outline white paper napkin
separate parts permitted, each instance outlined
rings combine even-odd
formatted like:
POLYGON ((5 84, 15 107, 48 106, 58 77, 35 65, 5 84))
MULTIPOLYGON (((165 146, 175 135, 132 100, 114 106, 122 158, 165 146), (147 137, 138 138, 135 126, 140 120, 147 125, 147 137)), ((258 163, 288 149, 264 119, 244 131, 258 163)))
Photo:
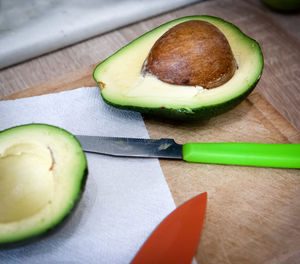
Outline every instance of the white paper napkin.
MULTIPOLYGON (((120 158, 94 154, 87 154, 89 173, 84 194, 77 208, 65 226, 60 230, 52 235, 37 242, 19 248, 7 250, 0 250, 0 263, 26 263, 30 264, 45 263, 129 263, 142 244, 161 220, 175 208, 173 200, 157 159, 120 158)), ((140 114, 128 111, 120 111, 103 103, 98 87, 82 88, 71 91, 9 101, 0 101, 0 130, 13 126, 32 122, 47 123, 61 127, 75 134, 134 137, 148 138, 148 134, 140 114)))

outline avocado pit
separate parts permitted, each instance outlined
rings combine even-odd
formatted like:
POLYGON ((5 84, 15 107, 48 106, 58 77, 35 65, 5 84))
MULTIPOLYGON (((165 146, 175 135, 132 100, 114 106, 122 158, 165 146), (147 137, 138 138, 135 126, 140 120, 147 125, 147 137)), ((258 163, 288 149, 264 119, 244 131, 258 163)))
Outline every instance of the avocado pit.
POLYGON ((143 66, 142 74, 151 74, 155 76, 160 80, 167 83, 176 85, 193 86, 201 86, 207 89, 218 87, 230 80, 234 74, 237 67, 235 59, 230 46, 224 34, 215 26, 209 22, 198 20, 191 20, 179 24, 173 27, 163 34, 154 44, 143 66))

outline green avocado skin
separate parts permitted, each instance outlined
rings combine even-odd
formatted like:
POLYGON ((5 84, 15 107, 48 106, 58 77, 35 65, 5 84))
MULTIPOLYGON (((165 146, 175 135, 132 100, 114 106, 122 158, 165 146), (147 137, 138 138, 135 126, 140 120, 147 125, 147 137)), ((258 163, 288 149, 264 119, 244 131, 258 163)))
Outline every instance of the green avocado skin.
MULTIPOLYGON (((35 243, 46 237, 55 233, 59 231, 67 223, 70 218, 70 216, 76 209, 85 189, 88 173, 87 158, 82 150, 83 156, 83 162, 84 162, 82 175, 79 189, 75 199, 74 199, 72 204, 70 210, 64 214, 62 218, 58 219, 53 225, 49 226, 49 228, 41 232, 37 233, 24 237, 19 237, 21 238, 16 240, 4 242, 0 242, 0 250, 8 250, 26 245, 30 243, 35 243)), ((15 129, 22 128, 38 127, 45 128, 54 129, 60 131, 68 136, 73 138, 74 142, 77 142, 78 146, 80 143, 75 136, 70 133, 64 129, 51 125, 40 123, 31 123, 27 124, 16 126, 0 131, 0 135, 3 133, 9 133, 15 129)))
MULTIPOLYGON (((201 106, 193 108, 167 108, 161 107, 155 108, 130 105, 123 104, 118 102, 114 102, 106 99, 102 92, 101 94, 103 101, 112 106, 120 109, 140 112, 140 113, 151 116, 164 119, 184 121, 204 119, 208 119, 224 113, 234 108, 246 98, 254 89, 259 81, 261 77, 264 65, 264 58, 259 43, 255 40, 244 34, 238 27, 231 23, 220 18, 211 16, 197 16, 185 17, 185 18, 204 17, 212 18, 212 19, 226 22, 227 25, 233 28, 240 34, 247 37, 253 44, 257 48, 260 59, 259 72, 255 78, 251 80, 248 87, 241 93, 235 97, 232 97, 230 100, 224 101, 218 104, 214 104, 205 106, 201 106)), ((101 66, 105 61, 109 59, 122 50, 126 49, 127 46, 131 45, 132 42, 122 48, 114 54, 107 58, 99 64, 97 66, 94 70, 94 79, 97 83, 101 91, 101 87, 101 86, 96 77, 96 73, 99 66, 101 66)), ((157 29, 153 29, 142 36, 140 38, 149 33, 157 29)), ((184 18, 180 18, 173 21, 179 20, 184 18)), ((167 24, 172 22, 172 21, 165 23, 167 24)))
POLYGON ((120 109, 134 111, 139 112, 143 114, 160 118, 170 120, 186 121, 203 120, 211 118, 217 116, 226 112, 234 108, 244 100, 253 90, 258 82, 260 78, 258 78, 256 82, 244 93, 230 100, 220 104, 196 108, 191 111, 183 108, 182 109, 158 108, 146 108, 134 106, 130 106, 115 104, 107 100, 102 96, 103 100, 108 104, 112 106, 120 109))
POLYGON ((271 8, 277 11, 286 12, 296 12, 300 10, 300 1, 298 0, 262 0, 262 2, 271 8))

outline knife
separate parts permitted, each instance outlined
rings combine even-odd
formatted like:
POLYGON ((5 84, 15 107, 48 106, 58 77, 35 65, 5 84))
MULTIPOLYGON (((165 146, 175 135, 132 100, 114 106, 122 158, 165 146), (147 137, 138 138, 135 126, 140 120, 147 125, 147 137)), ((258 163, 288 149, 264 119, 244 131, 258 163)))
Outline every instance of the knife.
POLYGON ((173 263, 190 264, 196 252, 200 238, 205 214, 207 199, 207 193, 205 192, 187 201, 172 212, 160 223, 142 246, 130 264, 146 264, 151 263, 160 264, 173 263))
POLYGON ((253 143, 194 143, 178 144, 172 139, 163 138, 157 139, 123 138, 76 135, 84 151, 89 152, 116 156, 137 157, 149 157, 173 159, 182 159, 188 162, 223 164, 270 167, 293 168, 300 168, 300 144, 275 144, 253 143))

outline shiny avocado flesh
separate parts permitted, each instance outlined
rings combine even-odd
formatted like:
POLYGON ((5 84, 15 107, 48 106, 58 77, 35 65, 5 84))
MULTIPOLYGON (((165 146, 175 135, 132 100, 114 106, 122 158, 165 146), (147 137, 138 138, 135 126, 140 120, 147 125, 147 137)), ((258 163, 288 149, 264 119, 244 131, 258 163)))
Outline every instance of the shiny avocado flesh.
POLYGON ((259 80, 262 73, 263 65, 263 56, 259 44, 254 40, 248 37, 234 25, 220 18, 209 16, 191 16, 177 19, 162 25, 152 30, 133 41, 99 64, 94 71, 94 78, 100 87, 102 98, 109 104, 119 108, 137 111, 150 114, 173 119, 207 118, 221 114, 233 108, 249 95, 259 80), (178 85, 165 82, 150 74, 144 74, 143 70, 145 62, 152 48, 160 37, 175 26, 191 20, 199 20, 208 22, 218 28, 225 36, 230 46, 237 65, 236 69, 232 77, 227 81, 219 86, 212 89, 206 89, 200 86, 178 85))
POLYGON ((79 199, 84 186, 87 174, 87 163, 85 155, 79 143, 75 137, 66 131, 57 127, 44 124, 28 124, 7 129, 0 132, 0 247, 19 245, 27 241, 33 241, 35 237, 41 235, 57 226, 69 213, 79 199))

